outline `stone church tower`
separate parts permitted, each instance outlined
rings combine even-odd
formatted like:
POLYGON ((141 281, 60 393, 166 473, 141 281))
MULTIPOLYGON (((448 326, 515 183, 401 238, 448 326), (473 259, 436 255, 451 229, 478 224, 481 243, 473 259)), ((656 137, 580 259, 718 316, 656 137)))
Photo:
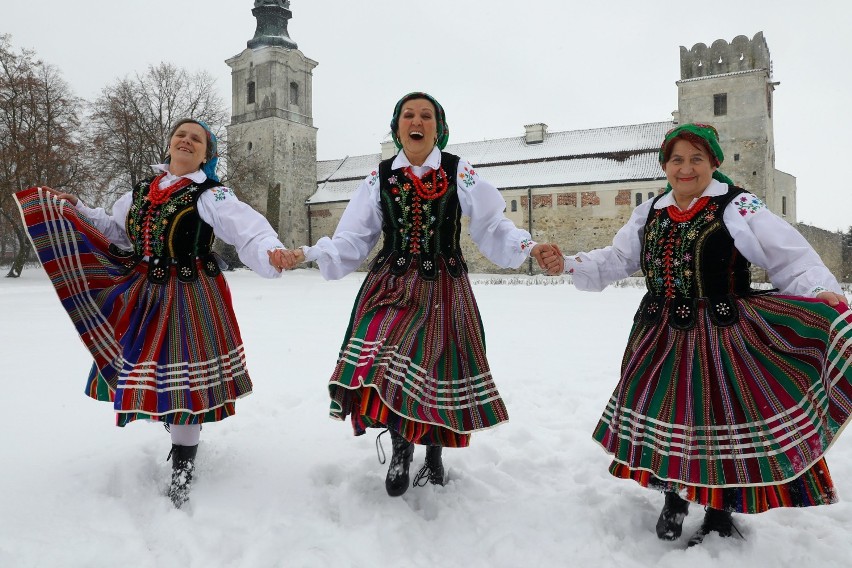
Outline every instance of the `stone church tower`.
POLYGON ((700 42, 688 50, 680 46, 680 79, 678 83, 678 110, 675 114, 675 122, 704 122, 712 124, 719 130, 721 145, 725 153, 725 162, 720 169, 736 183, 761 198, 771 210, 791 223, 796 223, 795 177, 776 170, 773 123, 773 92, 778 83, 772 81, 772 67, 769 50, 762 32, 758 32, 751 40, 745 36, 738 36, 729 43, 722 39, 714 41, 710 47, 700 42))
POLYGON ((228 167, 241 198, 263 213, 278 232, 280 239, 288 248, 308 243, 308 222, 305 203, 308 197, 316 191, 316 129, 313 125, 312 110, 312 71, 318 63, 304 56, 289 35, 286 27, 292 17, 289 0, 256 0, 252 12, 257 20, 256 32, 244 51, 226 61, 232 70, 232 123, 227 127, 229 152, 228 167))

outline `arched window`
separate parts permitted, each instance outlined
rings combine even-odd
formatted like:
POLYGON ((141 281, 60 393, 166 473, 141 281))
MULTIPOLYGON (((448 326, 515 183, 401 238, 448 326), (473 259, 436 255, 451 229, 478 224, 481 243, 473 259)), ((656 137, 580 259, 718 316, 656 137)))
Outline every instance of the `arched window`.
POLYGON ((511 203, 511 212, 516 212, 517 210, 517 200, 512 200, 511 203))
POLYGON ((635 194, 635 205, 638 206, 642 203, 643 197, 641 192, 637 192, 639 193, 635 194))
POLYGON ((251 104, 255 103, 256 95, 256 87, 254 81, 250 81, 247 85, 247 98, 246 100, 247 104, 251 104))
POLYGON ((295 82, 290 82, 290 104, 297 105, 299 104, 299 85, 295 82))

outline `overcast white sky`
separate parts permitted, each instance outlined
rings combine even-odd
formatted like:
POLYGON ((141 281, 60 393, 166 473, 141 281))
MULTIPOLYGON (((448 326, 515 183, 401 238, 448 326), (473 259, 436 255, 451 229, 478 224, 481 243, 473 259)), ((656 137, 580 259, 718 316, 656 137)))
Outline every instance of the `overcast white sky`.
MULTIPOLYGON (((553 0, 434 0, 425 3, 402 0, 291 0, 290 36, 306 56, 320 63, 314 71, 314 123, 318 128, 318 155, 323 159, 378 152, 395 102, 406 91, 427 90, 446 107, 453 143, 522 135, 524 123, 543 122, 556 131, 668 120, 676 106, 680 47, 764 32, 774 64, 774 79, 781 82, 775 93, 776 168, 798 177, 798 220, 834 231, 852 226, 852 189, 846 164, 852 154, 852 80, 849 68, 852 57, 852 3, 847 0, 716 0, 712 2, 609 0, 604 2, 553 0)), ((110 2, 105 0, 32 0, 5 2, 0 12, 0 33, 11 33, 13 46, 34 48, 41 58, 59 68, 78 96, 92 100, 107 83, 165 60, 190 70, 206 69, 215 75, 223 97, 230 104, 230 70, 223 61, 241 52, 254 33, 253 0, 159 0, 110 2)))

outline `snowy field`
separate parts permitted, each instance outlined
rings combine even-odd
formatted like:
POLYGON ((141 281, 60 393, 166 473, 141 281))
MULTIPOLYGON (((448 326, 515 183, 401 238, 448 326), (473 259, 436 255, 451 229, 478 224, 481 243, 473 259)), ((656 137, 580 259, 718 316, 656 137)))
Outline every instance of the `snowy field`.
MULTIPOLYGON (((386 468, 377 462, 374 434, 353 438, 349 424, 328 419, 327 383, 362 275, 325 283, 315 270, 298 270, 271 282, 244 271, 228 274, 256 391, 238 403, 235 417, 204 427, 191 502, 176 511, 164 494, 171 464, 165 461, 171 443, 162 426, 141 422, 117 429, 109 404, 92 401, 82 394, 90 360, 41 269, 31 267, 18 279, 0 279, 0 345, 3 407, 0 416, 0 567, 380 567, 771 567, 852 566, 852 434, 844 435, 827 456, 842 502, 828 507, 734 517, 746 540, 709 537, 702 546, 686 550, 686 538, 674 543, 658 541, 653 530, 663 497, 630 481, 615 480, 606 472, 609 460, 590 435, 617 379, 619 363, 641 287, 612 288, 601 294, 580 293, 569 285, 506 285, 487 275, 472 275, 485 326, 490 365, 510 413, 510 422, 474 436, 470 448, 444 451, 449 483, 444 487, 411 488, 402 498, 388 498, 383 487, 386 468)), ((704 512, 694 504, 683 528, 686 537, 697 528, 704 512)), ((422 465, 424 450, 418 446, 411 473, 422 465)))

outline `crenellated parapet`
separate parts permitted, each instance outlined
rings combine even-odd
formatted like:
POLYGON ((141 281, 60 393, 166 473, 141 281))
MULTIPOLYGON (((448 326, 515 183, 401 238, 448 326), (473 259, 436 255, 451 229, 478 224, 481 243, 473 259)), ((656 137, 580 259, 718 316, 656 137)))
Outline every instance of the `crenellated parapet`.
POLYGON ((709 47, 703 43, 697 43, 690 49, 680 46, 681 80, 691 79, 737 72, 766 69, 771 75, 771 61, 768 47, 762 32, 758 32, 751 40, 747 36, 741 35, 734 38, 730 43, 722 39, 716 40, 709 47))

